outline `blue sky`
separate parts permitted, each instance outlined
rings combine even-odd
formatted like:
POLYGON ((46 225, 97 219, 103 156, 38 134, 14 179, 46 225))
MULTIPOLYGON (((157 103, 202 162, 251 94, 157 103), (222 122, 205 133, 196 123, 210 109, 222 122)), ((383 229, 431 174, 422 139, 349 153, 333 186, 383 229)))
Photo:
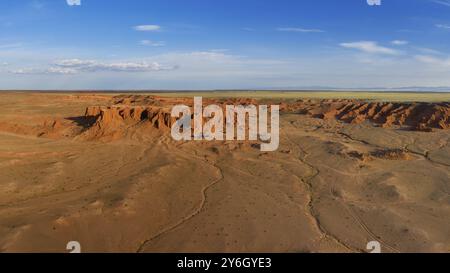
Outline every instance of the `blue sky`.
POLYGON ((450 86, 450 0, 382 0, 381 6, 369 6, 365 0, 194 0, 1 0, 0 5, 0 89, 223 89, 246 88, 299 88, 317 86, 352 88, 423 86, 431 87, 450 86))

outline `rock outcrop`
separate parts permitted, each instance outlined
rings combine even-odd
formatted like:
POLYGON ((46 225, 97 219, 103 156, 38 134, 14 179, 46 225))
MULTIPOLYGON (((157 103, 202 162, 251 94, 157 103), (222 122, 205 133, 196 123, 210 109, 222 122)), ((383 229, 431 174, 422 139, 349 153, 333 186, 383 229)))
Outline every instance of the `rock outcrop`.
POLYGON ((97 107, 99 106, 87 107, 85 115, 85 119, 93 119, 94 121, 83 134, 85 138, 106 138, 115 139, 120 138, 126 135, 128 131, 146 130, 150 130, 154 129, 163 132, 170 131, 172 124, 176 121, 171 116, 170 110, 161 107, 143 106, 116 105, 114 106, 97 107))
POLYGON ((336 119, 348 123, 356 124, 369 121, 387 128, 398 126, 420 131, 430 131, 434 129, 450 129, 450 103, 400 103, 378 102, 369 102, 349 100, 325 100, 316 102, 312 101, 298 101, 292 104, 283 104, 282 109, 289 112, 296 112, 300 114, 307 114, 317 118, 326 119, 336 119))
MULTIPOLYGON (((263 104, 280 104, 281 111, 287 113, 295 113, 328 120, 335 119, 346 123, 357 124, 368 121, 386 128, 398 127, 421 131, 431 131, 435 129, 450 129, 450 103, 406 103, 372 102, 353 100, 299 100, 295 102, 267 103, 263 104)), ((123 137, 129 131, 135 131, 145 128, 155 130, 159 132, 169 132, 176 119, 171 117, 171 108, 175 105, 182 104, 193 107, 193 98, 161 98, 152 96, 136 95, 121 95, 113 98, 111 106, 93 106, 86 109, 85 118, 87 126, 84 135, 90 138, 97 138, 101 137, 118 138, 123 137)), ((204 105, 215 104, 223 107, 231 104, 235 105, 239 104, 244 105, 252 104, 257 105, 258 101, 254 99, 203 99, 204 105)))
POLYGON ((137 106, 113 106, 109 107, 87 107, 85 117, 96 117, 96 125, 101 128, 105 128, 123 125, 124 124, 135 124, 141 122, 149 122, 155 129, 170 129, 175 119, 172 119, 169 111, 162 108, 137 106))

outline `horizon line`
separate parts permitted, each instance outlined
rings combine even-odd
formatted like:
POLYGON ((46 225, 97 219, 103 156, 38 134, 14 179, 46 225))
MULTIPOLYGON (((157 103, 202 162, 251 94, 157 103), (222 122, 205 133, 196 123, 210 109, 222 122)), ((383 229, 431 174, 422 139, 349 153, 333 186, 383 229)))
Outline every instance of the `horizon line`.
MULTIPOLYGON (((447 90, 419 90, 396 88, 388 89, 390 88, 382 89, 354 89, 350 88, 322 89, 0 89, 0 92, 26 92, 49 93, 66 93, 71 92, 90 93, 88 92, 97 93, 162 93, 174 93, 183 92, 187 93, 202 92, 237 92, 235 91, 244 92, 286 92, 290 93, 301 92, 336 92, 340 93, 347 92, 352 92, 356 93, 360 92, 377 93, 430 93, 428 94, 437 93, 450 93, 450 86, 447 90)), ((447 88, 446 86, 441 88, 447 88)))

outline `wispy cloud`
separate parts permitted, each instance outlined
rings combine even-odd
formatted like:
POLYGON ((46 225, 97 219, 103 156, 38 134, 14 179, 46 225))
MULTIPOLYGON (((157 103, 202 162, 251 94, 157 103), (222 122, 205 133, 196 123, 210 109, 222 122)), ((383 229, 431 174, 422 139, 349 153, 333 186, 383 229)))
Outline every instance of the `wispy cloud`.
POLYGON ((178 68, 175 66, 164 66, 157 62, 135 62, 131 61, 109 62, 102 62, 94 60, 70 59, 65 59, 54 62, 50 67, 41 69, 33 68, 23 68, 9 71, 10 73, 17 74, 61 74, 65 75, 70 74, 76 74, 84 72, 100 72, 104 71, 117 72, 146 72, 157 71, 172 70, 178 68))
POLYGON ((127 72, 143 72, 152 71, 171 70, 176 67, 164 66, 156 62, 150 62, 152 63, 144 62, 133 62, 129 61, 106 63, 93 60, 69 59, 55 62, 54 65, 61 68, 69 68, 74 69, 80 72, 87 71, 92 71, 90 72, 99 71, 104 71, 127 72))
POLYGON ((437 50, 429 48, 421 47, 416 47, 413 49, 415 49, 419 51, 424 54, 425 54, 442 55, 443 53, 437 50))
POLYGON ((76 74, 79 72, 75 69, 65 68, 51 67, 46 69, 26 68, 18 69, 9 71, 9 73, 14 74, 20 75, 39 74, 58 74, 63 75, 76 74))
POLYGON ((391 44, 399 46, 404 45, 410 44, 408 43, 410 42, 403 40, 394 40, 390 42, 392 43, 391 44))
POLYGON ((397 32, 402 33, 419 33, 423 31, 412 29, 400 29, 398 30, 397 31, 397 32))
POLYGON ((357 41, 359 42, 355 42, 341 43, 340 46, 346 48, 355 49, 366 53, 375 54, 397 55, 400 53, 399 51, 386 47, 381 46, 376 43, 377 42, 369 41, 357 41))
POLYGON ((54 65, 61 67, 73 67, 71 68, 78 67, 83 67, 96 65, 97 62, 92 60, 73 59, 65 59, 63 60, 59 60, 54 63, 54 65))
POLYGON ((431 2, 432 2, 446 6, 450 7, 450 0, 431 0, 431 2))
POLYGON ((81 0, 66 0, 67 4, 70 6, 81 6, 81 0))
POLYGON ((442 67, 450 67, 450 58, 438 58, 433 56, 425 55, 419 55, 415 56, 415 59, 419 61, 427 64, 436 65, 442 67))
POLYGON ((211 50, 209 51, 197 51, 179 54, 170 54, 173 56, 178 56, 182 58, 185 58, 189 59, 193 62, 202 62, 204 61, 216 63, 238 63, 240 58, 239 56, 232 55, 224 53, 226 52, 224 51, 217 51, 211 50))
POLYGON ((281 28, 277 28, 277 31, 284 32, 290 32, 307 33, 322 33, 326 31, 319 29, 311 29, 296 27, 283 27, 281 28))
POLYGON ((139 26, 134 26, 133 29, 137 31, 152 32, 159 31, 161 30, 161 26, 157 25, 137 25, 139 26))
POLYGON ((223 53, 230 51, 231 50, 223 48, 219 48, 217 49, 213 49, 209 50, 210 52, 223 53))
POLYGON ((448 29, 450 30, 450 25, 442 24, 437 24, 435 25, 437 28, 448 29))
POLYGON ((19 48, 23 46, 23 44, 21 43, 12 43, 8 44, 0 44, 0 50, 9 49, 19 48))
POLYGON ((167 44, 163 41, 155 41, 147 40, 144 40, 140 41, 140 44, 144 46, 161 47, 166 45, 167 44))

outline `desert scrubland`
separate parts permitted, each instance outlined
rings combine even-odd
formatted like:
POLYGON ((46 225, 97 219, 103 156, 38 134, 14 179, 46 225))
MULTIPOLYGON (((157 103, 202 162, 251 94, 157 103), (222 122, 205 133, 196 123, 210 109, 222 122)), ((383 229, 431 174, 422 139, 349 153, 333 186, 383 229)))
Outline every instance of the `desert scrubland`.
POLYGON ((324 93, 266 92, 200 93, 206 98, 204 104, 280 104, 280 148, 274 152, 261 152, 256 142, 215 141, 175 142, 170 135, 170 128, 174 120, 170 116, 170 107, 180 103, 191 105, 193 93, 143 94, 2 92, 0 96, 0 252, 67 252, 66 245, 68 241, 79 241, 83 252, 365 252, 368 241, 379 241, 384 252, 450 252, 450 99, 448 94, 398 93, 324 93))

